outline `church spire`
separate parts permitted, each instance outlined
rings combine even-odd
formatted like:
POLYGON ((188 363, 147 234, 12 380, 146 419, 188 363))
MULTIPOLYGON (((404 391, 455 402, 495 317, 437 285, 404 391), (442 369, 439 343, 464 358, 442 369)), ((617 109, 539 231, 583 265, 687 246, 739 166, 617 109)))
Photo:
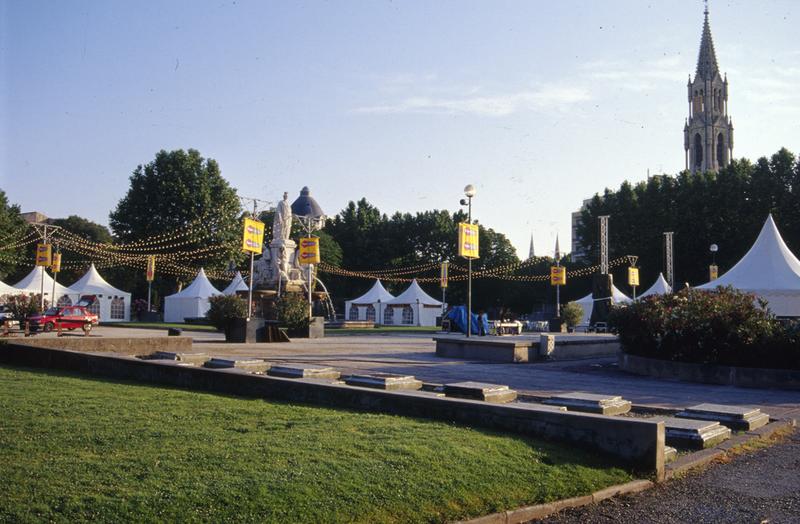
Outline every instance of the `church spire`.
POLYGON ((528 259, 532 259, 535 257, 534 246, 533 234, 531 233, 530 245, 529 250, 528 259))
POLYGON ((707 2, 706 3, 704 13, 704 21, 696 72, 696 77, 704 79, 713 79, 719 70, 708 17, 709 14, 707 2))

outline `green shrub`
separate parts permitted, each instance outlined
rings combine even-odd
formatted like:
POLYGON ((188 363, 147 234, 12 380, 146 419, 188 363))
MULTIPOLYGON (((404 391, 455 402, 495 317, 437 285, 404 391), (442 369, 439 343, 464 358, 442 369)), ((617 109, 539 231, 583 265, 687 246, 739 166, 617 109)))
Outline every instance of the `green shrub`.
POLYGON ((306 329, 309 325, 309 307, 308 302, 304 296, 296 294, 285 294, 277 303, 278 318, 282 326, 286 327, 289 331, 296 331, 306 329))
POLYGON ((582 307, 575 302, 569 302, 562 307, 561 313, 561 317, 568 327, 572 328, 578 325, 582 320, 584 312, 582 307))
MULTIPOLYGON (((0 302, 6 305, 12 314, 14 319, 23 320, 40 312, 41 294, 30 295, 23 293, 18 293, 2 296, 0 302)), ((50 303, 46 298, 44 304, 45 311, 49 307, 50 303)))
POLYGON ((246 318, 248 312, 247 301, 236 295, 218 295, 210 297, 210 308, 207 313, 206 316, 210 323, 219 330, 225 330, 232 319, 246 318))
POLYGON ((752 294, 742 292, 729 287, 721 287, 714 290, 683 290, 676 294, 651 296, 626 306, 613 306, 609 320, 610 326, 619 334, 622 350, 627 353, 654 358, 678 361, 751 367, 800 368, 800 328, 795 324, 784 324, 774 318, 764 304, 752 294))

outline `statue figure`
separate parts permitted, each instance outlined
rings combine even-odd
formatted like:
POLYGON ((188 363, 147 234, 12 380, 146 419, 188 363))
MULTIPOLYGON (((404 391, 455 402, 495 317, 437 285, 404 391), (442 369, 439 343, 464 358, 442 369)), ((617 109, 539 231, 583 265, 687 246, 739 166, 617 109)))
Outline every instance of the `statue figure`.
POLYGON ((276 208, 273 224, 273 240, 288 240, 290 236, 292 221, 292 213, 290 204, 288 202, 288 193, 284 191, 283 198, 279 203, 276 208))

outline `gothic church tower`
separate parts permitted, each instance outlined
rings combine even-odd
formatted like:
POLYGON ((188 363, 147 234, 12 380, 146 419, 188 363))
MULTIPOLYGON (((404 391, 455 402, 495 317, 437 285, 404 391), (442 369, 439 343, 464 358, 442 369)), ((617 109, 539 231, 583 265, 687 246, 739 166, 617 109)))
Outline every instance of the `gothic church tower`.
POLYGON ((716 171, 730 163, 733 151, 733 128, 732 121, 728 114, 728 80, 720 75, 709 23, 707 5, 704 11, 705 16, 695 77, 693 82, 690 75, 688 86, 689 115, 684 128, 684 142, 686 169, 693 172, 716 171))

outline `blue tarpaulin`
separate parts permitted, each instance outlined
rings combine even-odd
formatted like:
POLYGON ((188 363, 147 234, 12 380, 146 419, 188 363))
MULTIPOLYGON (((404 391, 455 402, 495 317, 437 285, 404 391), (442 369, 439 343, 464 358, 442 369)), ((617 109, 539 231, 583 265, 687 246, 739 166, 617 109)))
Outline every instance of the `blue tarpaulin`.
MULTIPOLYGON (((454 306, 447 315, 447 318, 451 320, 463 334, 467 332, 467 310, 466 306, 454 306)), ((471 333, 477 335, 480 333, 479 328, 479 319, 477 314, 472 313, 471 333)), ((484 327, 484 333, 488 333, 489 329, 488 322, 485 316, 482 320, 484 327)))

